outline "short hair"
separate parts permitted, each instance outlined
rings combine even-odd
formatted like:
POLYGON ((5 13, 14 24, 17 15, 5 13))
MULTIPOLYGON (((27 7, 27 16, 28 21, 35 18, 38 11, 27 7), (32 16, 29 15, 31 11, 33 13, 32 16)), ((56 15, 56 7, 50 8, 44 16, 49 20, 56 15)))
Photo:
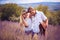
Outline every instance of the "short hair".
POLYGON ((32 12, 30 11, 35 9, 33 7, 29 7, 28 10, 28 12, 32 12))

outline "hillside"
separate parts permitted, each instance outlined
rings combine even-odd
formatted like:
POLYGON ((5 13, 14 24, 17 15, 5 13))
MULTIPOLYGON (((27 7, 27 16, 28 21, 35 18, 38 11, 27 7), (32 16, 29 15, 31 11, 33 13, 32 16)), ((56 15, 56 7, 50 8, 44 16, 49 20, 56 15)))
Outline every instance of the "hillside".
POLYGON ((49 10, 56 10, 54 11, 59 10, 60 10, 60 2, 38 2, 40 3, 35 3, 23 4, 17 4, 20 6, 27 8, 31 6, 34 7, 38 7, 40 5, 48 6, 49 10))

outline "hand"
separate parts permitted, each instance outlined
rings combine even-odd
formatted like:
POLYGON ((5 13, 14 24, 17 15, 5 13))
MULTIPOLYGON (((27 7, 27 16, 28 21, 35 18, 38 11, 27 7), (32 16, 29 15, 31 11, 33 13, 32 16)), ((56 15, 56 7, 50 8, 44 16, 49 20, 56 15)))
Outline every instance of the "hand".
POLYGON ((44 29, 48 28, 47 27, 47 26, 43 21, 41 24, 44 29))

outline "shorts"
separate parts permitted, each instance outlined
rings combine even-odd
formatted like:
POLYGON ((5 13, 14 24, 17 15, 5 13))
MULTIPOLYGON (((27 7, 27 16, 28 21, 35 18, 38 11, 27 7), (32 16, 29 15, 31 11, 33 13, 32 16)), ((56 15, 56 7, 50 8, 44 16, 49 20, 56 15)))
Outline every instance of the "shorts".
POLYGON ((32 39, 34 35, 35 34, 39 35, 40 33, 41 32, 37 33, 33 32, 33 30, 29 31, 25 31, 25 32, 27 35, 31 34, 32 35, 32 39))

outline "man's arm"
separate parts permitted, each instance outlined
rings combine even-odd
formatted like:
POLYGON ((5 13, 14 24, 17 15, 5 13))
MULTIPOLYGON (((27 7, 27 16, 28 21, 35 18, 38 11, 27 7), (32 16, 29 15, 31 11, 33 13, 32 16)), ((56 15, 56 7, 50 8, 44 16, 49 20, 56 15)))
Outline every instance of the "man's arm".
POLYGON ((41 23, 41 24, 45 30, 48 26, 48 19, 46 19, 46 20, 41 23))
POLYGON ((48 19, 45 20, 45 24, 48 28, 48 19))
POLYGON ((41 23, 45 30, 47 28, 48 24, 48 20, 46 16, 45 16, 43 12, 41 12, 41 17, 43 21, 42 23, 41 23))

